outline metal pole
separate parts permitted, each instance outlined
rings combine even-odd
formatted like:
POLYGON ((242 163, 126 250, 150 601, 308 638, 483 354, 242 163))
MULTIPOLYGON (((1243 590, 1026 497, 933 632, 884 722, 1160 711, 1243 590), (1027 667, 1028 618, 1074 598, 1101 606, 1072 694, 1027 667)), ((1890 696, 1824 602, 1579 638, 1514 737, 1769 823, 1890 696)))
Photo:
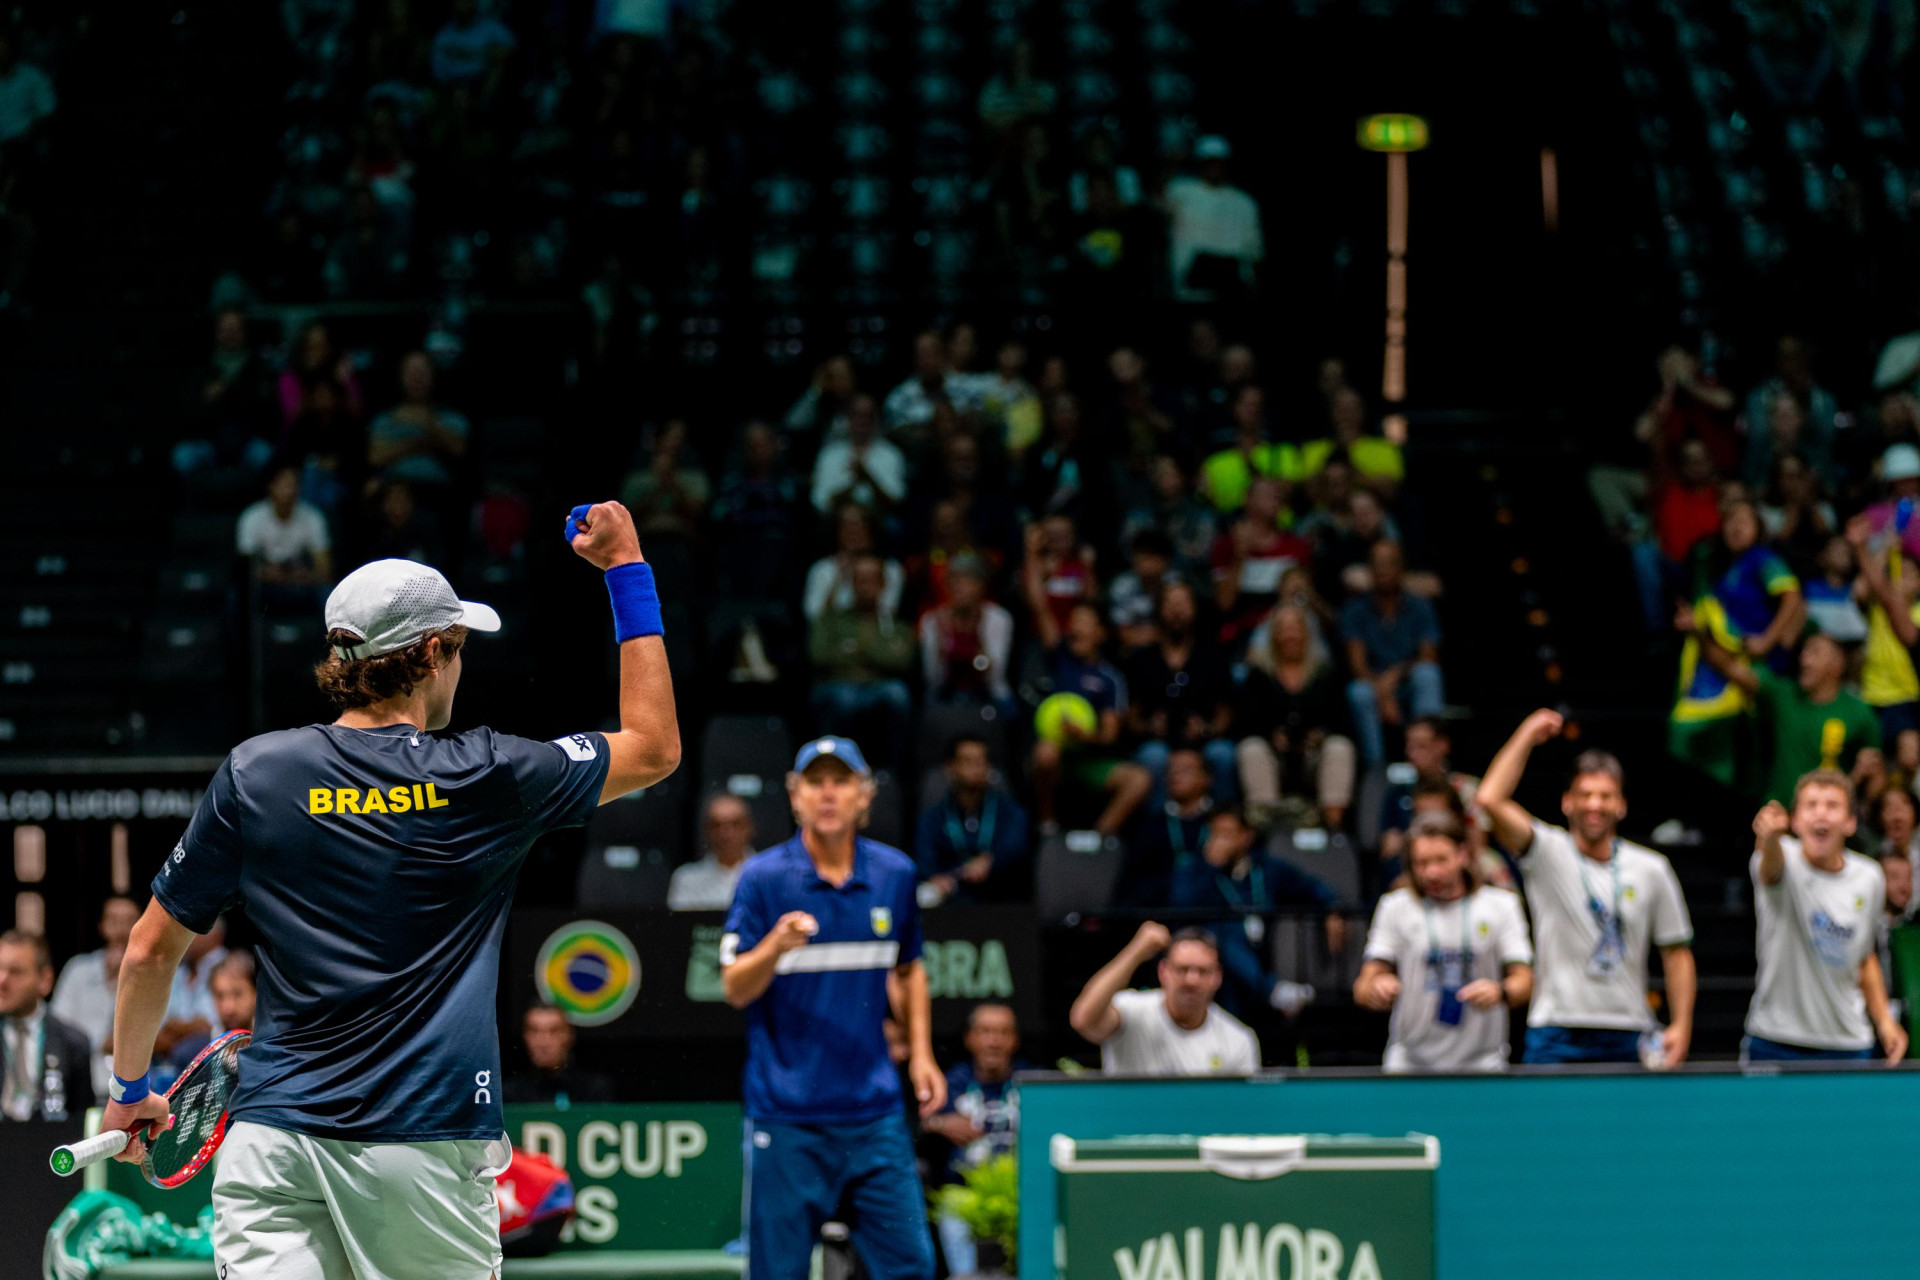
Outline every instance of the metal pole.
POLYGON ((1383 364, 1382 398, 1388 412, 1382 427, 1389 438, 1403 442, 1406 430, 1405 416, 1399 411, 1406 397, 1406 342, 1408 213, 1409 207, 1407 154, 1399 151, 1387 153, 1387 301, 1385 354, 1383 364))

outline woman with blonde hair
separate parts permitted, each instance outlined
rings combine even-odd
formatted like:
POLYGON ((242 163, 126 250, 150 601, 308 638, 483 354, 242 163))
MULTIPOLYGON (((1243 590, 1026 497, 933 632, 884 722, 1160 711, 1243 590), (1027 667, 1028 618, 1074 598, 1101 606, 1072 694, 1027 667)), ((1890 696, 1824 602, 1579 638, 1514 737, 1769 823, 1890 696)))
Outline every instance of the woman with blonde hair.
POLYGON ((1249 651, 1247 669, 1239 691, 1236 758, 1245 803, 1262 826, 1280 814, 1288 789, 1300 796, 1311 784, 1324 824, 1339 830, 1353 801, 1357 754, 1352 740, 1346 735, 1347 715, 1343 686, 1322 652, 1316 654, 1308 614, 1296 604, 1283 604, 1271 614, 1265 648, 1249 651))

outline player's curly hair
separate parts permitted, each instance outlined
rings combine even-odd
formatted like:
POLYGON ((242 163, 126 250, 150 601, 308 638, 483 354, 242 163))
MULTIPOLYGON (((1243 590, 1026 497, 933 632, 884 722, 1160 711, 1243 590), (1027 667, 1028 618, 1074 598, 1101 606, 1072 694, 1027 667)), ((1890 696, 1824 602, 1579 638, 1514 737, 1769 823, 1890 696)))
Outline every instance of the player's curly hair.
POLYGON ((348 646, 361 643, 361 637, 339 629, 327 633, 328 656, 314 668, 317 687, 341 711, 356 709, 410 694, 416 686, 426 680, 433 667, 427 651, 428 640, 439 637, 442 664, 451 662, 465 642, 469 628, 457 624, 432 633, 406 648, 364 659, 343 659, 331 651, 334 646, 348 646))

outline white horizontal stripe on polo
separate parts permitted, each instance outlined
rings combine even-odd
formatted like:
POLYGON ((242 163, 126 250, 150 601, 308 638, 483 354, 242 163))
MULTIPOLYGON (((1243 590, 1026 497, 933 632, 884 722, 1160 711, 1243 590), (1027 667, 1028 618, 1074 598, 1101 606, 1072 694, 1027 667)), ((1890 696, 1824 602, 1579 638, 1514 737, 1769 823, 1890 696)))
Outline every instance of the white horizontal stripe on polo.
POLYGON ((897 963, 899 948, 898 940, 882 941, 811 943, 784 954, 777 963, 776 974, 815 972, 855 971, 893 968, 897 963))

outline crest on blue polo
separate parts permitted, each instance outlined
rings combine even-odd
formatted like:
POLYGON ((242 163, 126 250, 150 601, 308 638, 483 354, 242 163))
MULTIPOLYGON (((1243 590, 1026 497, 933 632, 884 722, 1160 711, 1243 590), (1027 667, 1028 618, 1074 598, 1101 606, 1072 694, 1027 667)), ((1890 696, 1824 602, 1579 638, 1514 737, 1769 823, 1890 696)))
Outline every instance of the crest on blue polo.
POLYGON ((803 773, 812 763, 821 758, 840 759, 856 776, 871 777, 871 771, 858 746, 851 739, 835 736, 825 736, 807 743, 797 753, 793 772, 803 773))
POLYGON ((358 645, 333 645, 333 652, 343 660, 360 660, 404 649, 425 636, 456 624, 478 631, 495 632, 502 626, 498 613, 487 605, 459 599, 447 579, 431 566, 404 559, 386 559, 369 562, 349 574, 331 591, 324 610, 327 631, 346 631, 362 639, 358 645))

